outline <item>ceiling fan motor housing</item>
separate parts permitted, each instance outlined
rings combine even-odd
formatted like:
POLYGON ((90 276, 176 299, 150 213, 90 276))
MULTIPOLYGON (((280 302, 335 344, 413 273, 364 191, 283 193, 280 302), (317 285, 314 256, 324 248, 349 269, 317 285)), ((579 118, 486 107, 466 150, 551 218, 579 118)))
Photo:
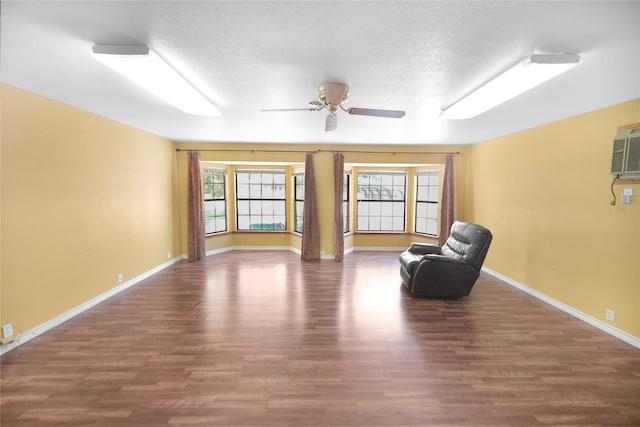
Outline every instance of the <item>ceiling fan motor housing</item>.
POLYGON ((349 89, 348 86, 342 83, 332 82, 326 82, 321 84, 319 88, 319 100, 329 105, 339 105, 347 101, 349 89))

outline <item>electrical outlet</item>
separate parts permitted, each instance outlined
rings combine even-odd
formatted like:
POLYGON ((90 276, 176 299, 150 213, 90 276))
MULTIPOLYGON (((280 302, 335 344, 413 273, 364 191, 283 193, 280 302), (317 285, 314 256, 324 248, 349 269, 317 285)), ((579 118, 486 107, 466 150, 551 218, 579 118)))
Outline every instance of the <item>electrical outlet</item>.
POLYGON ((169 252, 171 251, 167 252, 167 259, 171 259, 171 252, 169 252))
POLYGON ((605 316, 606 320, 613 322, 615 321, 615 311, 612 309, 606 309, 605 312, 605 316))
POLYGON ((13 327, 11 322, 9 322, 2 326, 2 331, 3 339, 6 339, 13 336, 13 327))
POLYGON ((118 283, 122 283, 123 281, 123 275, 121 272, 120 275, 119 273, 117 277, 118 279, 118 283))

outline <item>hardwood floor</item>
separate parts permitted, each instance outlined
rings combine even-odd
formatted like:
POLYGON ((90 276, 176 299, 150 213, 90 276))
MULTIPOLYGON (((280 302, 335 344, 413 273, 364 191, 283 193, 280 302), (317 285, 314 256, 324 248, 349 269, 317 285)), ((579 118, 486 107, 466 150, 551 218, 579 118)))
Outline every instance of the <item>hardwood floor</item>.
POLYGON ((454 301, 414 299, 401 287, 397 252, 357 252, 346 256, 344 262, 302 263, 294 253, 234 251, 206 258, 198 263, 181 262, 1 357, 1 426, 368 426, 640 426, 640 351, 487 275, 482 275, 469 297, 454 301))

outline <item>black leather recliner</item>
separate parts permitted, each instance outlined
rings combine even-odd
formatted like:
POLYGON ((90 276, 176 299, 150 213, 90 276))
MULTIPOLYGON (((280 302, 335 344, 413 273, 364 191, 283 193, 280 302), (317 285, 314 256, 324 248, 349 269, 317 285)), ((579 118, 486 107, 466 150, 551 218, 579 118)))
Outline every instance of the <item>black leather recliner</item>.
POLYGON ((422 243, 414 243, 400 255, 400 273, 404 284, 412 294, 419 297, 442 298, 453 299, 468 295, 480 274, 480 270, 488 251, 492 238, 491 232, 483 226, 466 222, 456 221, 452 226, 450 235, 444 246, 422 243))

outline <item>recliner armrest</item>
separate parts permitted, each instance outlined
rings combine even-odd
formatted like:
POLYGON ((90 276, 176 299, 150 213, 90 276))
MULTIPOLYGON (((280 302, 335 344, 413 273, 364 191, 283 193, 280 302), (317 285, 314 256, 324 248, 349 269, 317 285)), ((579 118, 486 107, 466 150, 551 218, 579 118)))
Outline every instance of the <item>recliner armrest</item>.
POLYGON ((414 242, 408 249, 409 252, 420 255, 434 254, 441 255, 441 247, 434 244, 422 243, 414 242))
POLYGON ((423 259, 424 260, 449 264, 465 265, 469 265, 468 262, 460 258, 454 258, 449 256, 437 254, 426 254, 423 259))

